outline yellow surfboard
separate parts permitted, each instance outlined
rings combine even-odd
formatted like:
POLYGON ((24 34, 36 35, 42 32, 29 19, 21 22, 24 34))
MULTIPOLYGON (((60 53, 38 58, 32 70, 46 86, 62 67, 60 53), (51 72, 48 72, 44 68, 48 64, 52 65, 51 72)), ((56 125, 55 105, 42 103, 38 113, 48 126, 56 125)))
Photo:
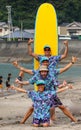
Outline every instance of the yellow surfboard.
MULTIPOLYGON (((34 53, 37 54, 44 55, 44 51, 43 49, 45 45, 49 45, 51 47, 52 55, 58 55, 58 36, 57 25, 57 21, 56 12, 52 4, 48 3, 45 3, 41 5, 38 9, 36 17, 35 29, 34 42, 34 53)), ((38 69, 39 65, 38 61, 34 60, 34 69, 38 69)))

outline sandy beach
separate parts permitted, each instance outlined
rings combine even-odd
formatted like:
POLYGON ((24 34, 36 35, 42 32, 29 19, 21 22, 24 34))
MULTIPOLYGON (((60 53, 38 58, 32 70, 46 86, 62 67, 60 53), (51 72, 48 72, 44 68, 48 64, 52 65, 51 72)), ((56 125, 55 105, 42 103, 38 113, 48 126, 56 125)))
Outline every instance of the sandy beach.
POLYGON ((74 88, 70 90, 68 90, 59 94, 58 95, 63 103, 64 103, 65 106, 69 108, 75 117, 79 120, 80 120, 77 124, 71 124, 71 122, 69 118, 64 115, 60 109, 56 108, 56 120, 52 126, 47 128, 39 127, 41 128, 36 128, 32 126, 32 116, 24 123, 26 124, 20 124, 20 122, 22 119, 24 115, 28 109, 30 107, 32 103, 31 99, 28 98, 26 94, 16 92, 14 95, 12 95, 0 97, 0 130, 23 130, 21 129, 27 130, 27 129, 31 130, 38 129, 43 130, 45 129, 50 130, 48 129, 53 130, 53 129, 58 130, 71 130, 69 129, 74 130, 79 130, 81 129, 81 82, 79 81, 74 83, 73 82, 74 88))

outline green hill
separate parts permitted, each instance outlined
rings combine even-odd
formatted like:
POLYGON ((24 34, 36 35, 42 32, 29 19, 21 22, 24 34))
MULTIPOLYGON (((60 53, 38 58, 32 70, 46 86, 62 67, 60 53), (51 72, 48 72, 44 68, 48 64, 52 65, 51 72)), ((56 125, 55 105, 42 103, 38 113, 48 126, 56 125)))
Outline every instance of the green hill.
POLYGON ((62 22, 67 22, 67 23, 75 21, 77 21, 81 22, 81 0, 80 1, 78 0, 0 0, 0 22, 3 21, 7 22, 8 16, 7 10, 6 6, 9 5, 11 6, 11 10, 12 20, 14 26, 18 26, 20 27, 22 22, 24 28, 34 28, 35 19, 37 10, 40 5, 45 2, 48 2, 53 4, 55 8, 57 13, 58 23, 59 24, 64 23, 62 22))

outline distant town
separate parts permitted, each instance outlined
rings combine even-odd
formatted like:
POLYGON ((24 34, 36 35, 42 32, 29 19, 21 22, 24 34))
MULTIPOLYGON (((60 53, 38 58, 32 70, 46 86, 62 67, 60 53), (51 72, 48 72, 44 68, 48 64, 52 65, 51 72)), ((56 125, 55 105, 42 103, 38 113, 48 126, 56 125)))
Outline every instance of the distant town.
MULTIPOLYGON (((30 38, 34 38, 34 29, 24 29, 24 31, 22 27, 20 30, 20 28, 15 26, 9 27, 9 25, 5 22, 0 22, 0 41, 4 40, 8 41, 6 40, 19 40, 17 41, 22 40, 20 41, 30 38)), ((75 22, 69 23, 64 23, 59 26, 58 27, 58 35, 59 39, 68 39, 66 40, 76 39, 81 40, 81 23, 79 22, 73 21, 75 22)))

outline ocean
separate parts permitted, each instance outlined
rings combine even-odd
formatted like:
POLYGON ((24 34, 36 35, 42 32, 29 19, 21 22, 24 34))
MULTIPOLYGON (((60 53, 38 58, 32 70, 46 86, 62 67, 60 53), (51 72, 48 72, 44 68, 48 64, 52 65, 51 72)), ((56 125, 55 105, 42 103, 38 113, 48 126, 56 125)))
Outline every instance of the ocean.
MULTIPOLYGON (((11 84, 13 84, 15 80, 18 76, 19 72, 20 72, 19 69, 15 68, 12 64, 8 63, 0 63, 0 76, 3 76, 3 83, 5 88, 5 83, 9 72, 10 73, 12 74, 11 79, 11 84)), ((32 63, 28 64, 29 63, 25 64, 23 63, 21 64, 20 62, 20 65, 26 68, 33 69, 33 64, 32 63)), ((24 80, 26 80, 32 77, 31 76, 31 75, 25 73, 24 78, 24 80)))

